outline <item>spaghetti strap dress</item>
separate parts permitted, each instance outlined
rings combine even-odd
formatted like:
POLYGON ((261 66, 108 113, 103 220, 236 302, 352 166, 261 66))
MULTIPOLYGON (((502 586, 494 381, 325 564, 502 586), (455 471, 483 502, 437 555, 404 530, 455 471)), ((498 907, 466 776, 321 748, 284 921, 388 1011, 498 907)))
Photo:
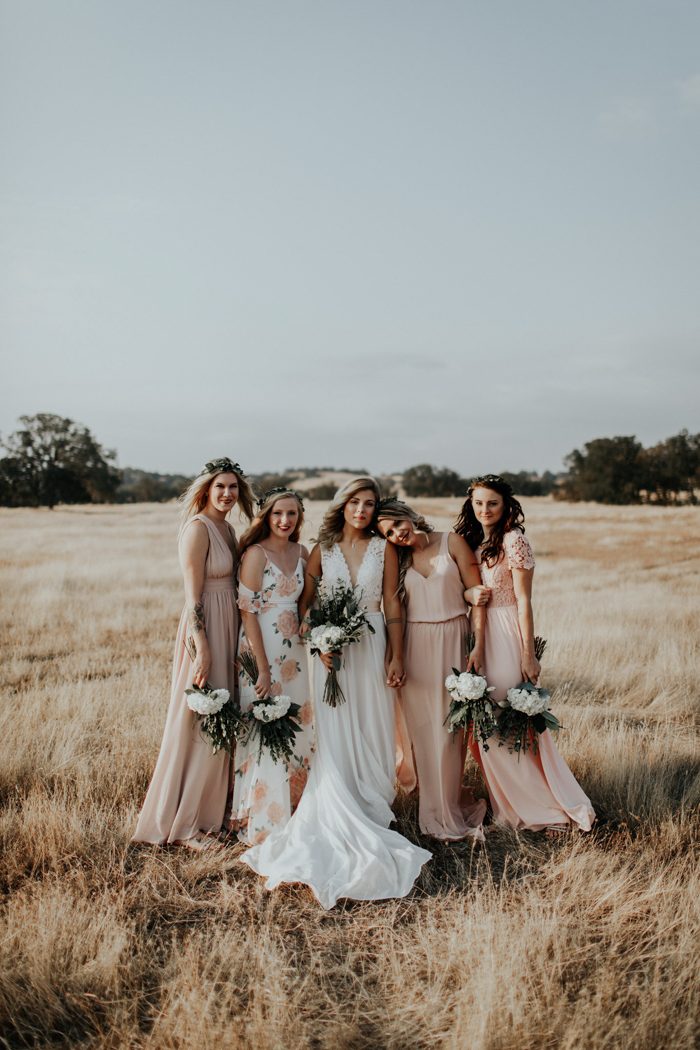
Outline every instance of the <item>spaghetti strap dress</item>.
MULTIPOLYGON (((261 843, 273 829, 284 825, 298 803, 307 779, 313 748, 313 712, 308 671, 308 651, 300 640, 297 602, 303 589, 305 563, 300 553, 294 572, 288 576, 272 561, 264 547, 257 545, 266 559, 260 592, 253 591, 240 582, 238 603, 240 610, 257 616, 271 673, 271 696, 285 695, 300 706, 299 721, 301 728, 294 741, 294 753, 288 762, 274 762, 267 752, 260 753, 258 738, 238 744, 236 751, 233 808, 231 824, 237 831, 239 839, 249 845, 261 843)), ((255 690, 242 670, 239 675, 240 709, 248 712, 256 699, 255 690)), ((248 646, 243 624, 239 636, 239 653, 248 646)))
MULTIPOLYGON (((592 805, 559 752, 551 733, 547 730, 538 736, 537 754, 532 748, 517 755, 498 745, 496 735, 490 740, 487 752, 479 741, 470 740, 470 751, 481 767, 488 789, 494 821, 518 829, 538 830, 573 823, 583 831, 589 831, 596 817, 592 805)), ((508 690, 522 681, 521 664, 522 641, 511 569, 533 569, 535 562, 531 547, 526 537, 518 530, 512 530, 504 535, 502 557, 491 567, 482 562, 479 549, 476 554, 482 580, 492 591, 487 610, 485 642, 485 676, 490 686, 494 687, 491 697, 494 701, 504 701, 508 690)))
MULTIPOLYGON (((210 742, 200 731, 198 717, 188 708, 185 690, 193 685, 193 664, 185 648, 188 629, 188 611, 186 607, 182 612, 176 638, 172 669, 170 700, 163 737, 153 776, 138 819, 133 841, 160 844, 187 840, 203 833, 218 833, 224 821, 229 785, 231 758, 224 750, 213 755, 210 742)), ((202 596, 205 627, 212 660, 208 681, 214 688, 227 688, 233 697, 236 683, 235 658, 238 627, 234 572, 236 560, 230 548, 215 525, 205 515, 197 514, 187 524, 184 529, 191 528, 194 520, 203 522, 208 530, 209 542, 202 596)))
POLYGON ((482 822, 486 812, 486 800, 476 800, 462 782, 467 747, 463 730, 451 735, 444 724, 451 700, 444 686, 445 677, 455 668, 459 671, 466 670, 468 622, 463 594, 464 586, 456 563, 449 553, 449 533, 443 533, 430 575, 425 577, 412 566, 408 568, 405 578, 406 603, 405 662, 406 681, 401 691, 401 702, 414 755, 419 791, 419 825, 422 832, 435 838, 448 841, 469 837, 483 839, 482 822))

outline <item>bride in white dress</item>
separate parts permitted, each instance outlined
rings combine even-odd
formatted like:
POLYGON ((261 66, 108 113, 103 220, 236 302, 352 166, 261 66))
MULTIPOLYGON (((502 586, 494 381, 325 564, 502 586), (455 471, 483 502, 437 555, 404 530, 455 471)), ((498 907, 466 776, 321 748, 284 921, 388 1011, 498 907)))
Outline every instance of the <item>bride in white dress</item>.
POLYGON ((404 679, 401 612, 398 596, 398 561, 395 551, 380 537, 369 534, 381 493, 374 478, 365 477, 352 480, 339 490, 324 517, 318 542, 310 554, 299 612, 302 618, 313 600, 319 576, 329 585, 339 582, 358 588, 375 633, 365 632, 360 642, 344 648, 338 679, 346 701, 333 709, 321 701, 327 674, 322 657, 314 659, 313 685, 317 740, 309 780, 296 812, 284 827, 272 831, 264 842, 248 850, 240 859, 265 878, 268 890, 282 883, 301 882, 308 885, 324 908, 332 908, 340 897, 371 901, 408 895, 423 865, 432 855, 389 828, 395 791, 395 697, 389 686, 398 687, 404 679), (384 616, 379 608, 383 598, 384 616))

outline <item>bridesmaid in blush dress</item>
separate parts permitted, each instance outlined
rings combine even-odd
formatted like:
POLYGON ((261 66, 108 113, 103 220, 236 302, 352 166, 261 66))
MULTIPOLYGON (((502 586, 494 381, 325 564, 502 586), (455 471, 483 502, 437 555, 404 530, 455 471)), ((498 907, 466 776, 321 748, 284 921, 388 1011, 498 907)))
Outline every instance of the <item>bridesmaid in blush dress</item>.
MULTIPOLYGON (((509 485, 497 475, 487 475, 472 481, 455 530, 465 538, 477 555, 483 586, 467 593, 467 599, 479 604, 487 602, 484 671, 495 701, 505 701, 507 691, 523 680, 538 682, 540 667, 534 651, 534 629, 531 598, 534 559, 530 545, 524 534, 524 514, 509 485)), ((561 756, 549 731, 539 734, 537 754, 532 748, 517 755, 498 745, 495 737, 486 752, 480 742, 469 741, 472 754, 481 767, 487 784, 495 821, 516 829, 543 830, 554 835, 575 823, 582 831, 589 831, 596 817, 592 805, 561 756)))
POLYGON ((229 788, 231 757, 223 750, 214 755, 210 744, 201 733, 197 717, 187 706, 185 690, 193 685, 228 689, 233 696, 236 679, 234 666, 238 625, 235 589, 237 550, 235 533, 226 518, 238 501, 249 520, 253 512, 253 494, 238 464, 226 458, 208 462, 181 498, 184 505, 179 540, 179 554, 184 580, 186 601, 179 623, 174 652, 170 700, 162 743, 154 772, 133 837, 133 842, 181 844, 200 851, 214 845, 224 820, 229 788), (196 658, 193 663, 184 646, 189 636, 196 646, 196 658))
POLYGON ((453 533, 436 533, 431 524, 401 500, 389 499, 381 501, 377 529, 397 550, 399 558, 399 594, 405 606, 405 683, 401 689, 401 700, 415 760, 419 791, 419 823, 422 833, 445 842, 468 838, 483 839, 482 823, 486 810, 486 801, 476 801, 462 782, 467 748, 463 730, 452 735, 444 724, 451 701, 443 683, 454 667, 459 671, 482 665, 484 609, 475 607, 471 619, 476 641, 472 653, 467 652, 467 637, 470 630, 463 590, 480 585, 479 571, 473 554, 464 540, 453 533))

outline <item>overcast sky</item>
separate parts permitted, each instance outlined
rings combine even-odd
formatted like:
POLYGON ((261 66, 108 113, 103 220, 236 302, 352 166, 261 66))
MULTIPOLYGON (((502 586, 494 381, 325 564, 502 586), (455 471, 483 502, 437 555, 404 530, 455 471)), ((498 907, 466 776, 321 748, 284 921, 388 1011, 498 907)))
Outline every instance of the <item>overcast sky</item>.
POLYGON ((486 470, 560 469, 564 455, 593 437, 635 433, 646 445, 687 427, 699 431, 700 287, 700 3, 671 0, 268 0, 0 0, 0 219, 1 433, 16 429, 18 415, 50 411, 86 423, 104 446, 117 448, 121 465, 193 473, 206 459, 228 453, 250 471, 319 464, 393 471, 425 460, 470 474, 486 470))

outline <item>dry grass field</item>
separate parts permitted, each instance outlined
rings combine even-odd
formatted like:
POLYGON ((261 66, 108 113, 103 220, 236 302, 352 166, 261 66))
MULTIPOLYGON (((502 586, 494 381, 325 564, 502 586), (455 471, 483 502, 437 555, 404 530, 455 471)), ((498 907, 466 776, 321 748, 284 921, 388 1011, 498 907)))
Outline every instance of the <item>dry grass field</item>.
MULTIPOLYGON (((240 847, 205 855, 128 844, 153 766, 167 705, 172 644, 182 596, 175 546, 177 508, 153 505, 0 511, 2 694, 0 737, 0 893, 0 1047, 316 1049, 461 1048, 472 1050, 624 1048, 690 1050, 698 1039, 698 814, 700 761, 697 744, 700 509, 610 508, 525 500, 528 529, 538 560, 535 582, 536 626, 549 641, 543 672, 564 728, 558 744, 601 816, 594 832, 551 842, 538 835, 490 829, 484 847, 439 846, 409 899, 380 903, 348 903, 324 914, 304 888, 288 886, 268 895, 254 874, 237 863, 240 847)), ((452 521, 458 501, 416 501, 438 525, 452 521)), ((418 840, 413 800, 398 801, 402 832, 418 840)), ((480 792, 478 772, 470 765, 466 775, 480 792)), ((309 536, 322 508, 311 505, 309 536)))

